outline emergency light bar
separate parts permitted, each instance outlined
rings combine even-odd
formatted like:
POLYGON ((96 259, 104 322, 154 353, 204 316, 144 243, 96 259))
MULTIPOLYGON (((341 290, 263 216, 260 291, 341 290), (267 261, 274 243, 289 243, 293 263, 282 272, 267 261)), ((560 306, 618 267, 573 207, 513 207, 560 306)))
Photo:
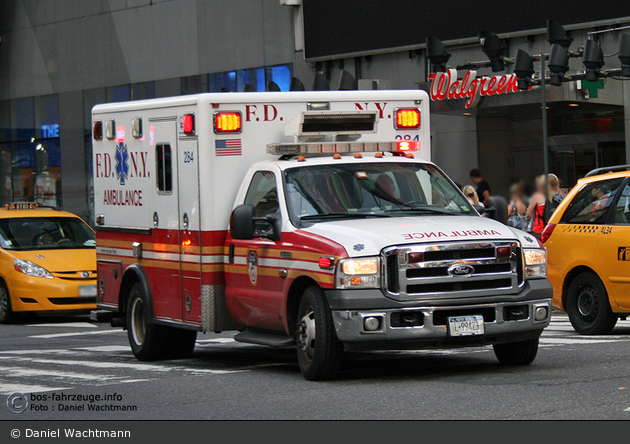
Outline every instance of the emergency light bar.
POLYGON ((399 141, 397 142, 363 142, 341 143, 311 143, 293 144, 289 143, 283 144, 267 144, 267 153, 275 155, 316 155, 338 153, 380 152, 404 153, 411 151, 420 151, 420 141, 399 141))

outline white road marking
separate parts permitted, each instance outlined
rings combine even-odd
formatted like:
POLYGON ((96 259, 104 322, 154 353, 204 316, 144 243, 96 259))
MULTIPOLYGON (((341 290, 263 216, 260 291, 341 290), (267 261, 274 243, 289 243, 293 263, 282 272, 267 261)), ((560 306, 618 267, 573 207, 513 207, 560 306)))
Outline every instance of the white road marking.
POLYGON ((127 352, 131 353, 131 350, 129 346, 123 346, 114 345, 110 346, 105 346, 83 347, 77 348, 74 350, 82 350, 96 352, 127 352))
POLYGON ((117 333, 123 333, 123 330, 101 330, 103 331, 89 332, 77 332, 65 333, 55 334, 37 335, 29 336, 29 338, 46 339, 56 338, 63 337, 80 336, 87 335, 108 334, 117 333))
POLYGON ((98 381, 117 379, 123 379, 119 377, 99 374, 90 374, 74 372, 65 372, 54 370, 32 369, 17 367, 6 367, 0 366, 0 372, 2 372, 3 377, 15 377, 38 378, 44 377, 61 378, 65 379, 67 378, 87 381, 91 380, 98 381))
POLYGON ((195 342, 200 343, 233 343, 238 342, 231 338, 217 338, 213 339, 208 339, 198 340, 195 342))
POLYGON ((49 365, 66 365, 79 367, 83 366, 86 367, 102 369, 125 369, 141 371, 154 371, 163 372, 170 371, 171 368, 163 366, 150 364, 146 364, 139 362, 129 363, 109 362, 105 362, 78 360, 59 360, 19 357, 1 356, 0 359, 5 360, 11 360, 11 362, 28 362, 49 365))
POLYGON ((5 395, 9 395, 13 393, 21 393, 25 394, 32 393, 37 393, 49 391, 66 390, 71 388, 69 387, 49 387, 37 385, 13 384, 0 384, 0 394, 5 395))
POLYGON ((27 324, 26 327, 51 327, 72 328, 98 328, 98 326, 94 324, 86 322, 70 322, 68 323, 51 323, 31 324, 27 324))

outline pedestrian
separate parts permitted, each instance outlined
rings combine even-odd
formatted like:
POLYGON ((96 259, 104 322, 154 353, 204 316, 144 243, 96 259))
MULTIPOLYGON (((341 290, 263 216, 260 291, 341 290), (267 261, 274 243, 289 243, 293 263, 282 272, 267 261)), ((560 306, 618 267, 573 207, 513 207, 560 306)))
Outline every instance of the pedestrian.
POLYGON ((550 203, 548 217, 552 214, 564 197, 564 194, 559 187, 559 178, 554 174, 549 174, 547 179, 548 181, 548 193, 546 189, 545 176, 541 175, 536 178, 536 192, 532 197, 527 211, 526 216, 531 218, 531 228, 530 232, 540 240, 541 237, 547 221, 545 217, 545 207, 547 199, 550 203))
POLYGON ((463 192, 470 203, 476 206, 480 206, 480 202, 477 194, 474 187, 471 185, 467 185, 463 187, 463 192))
POLYGON ((484 206, 488 207, 488 201, 491 195, 491 190, 488 182, 483 179, 481 172, 477 169, 472 169, 469 174, 472 182, 474 183, 476 188, 476 192, 478 196, 480 201, 482 201, 484 206))
POLYGON ((514 183, 510 188, 510 202, 508 206, 508 225, 515 228, 525 231, 528 229, 529 223, 529 219, 527 216, 527 206, 524 200, 522 184, 520 183, 514 183))

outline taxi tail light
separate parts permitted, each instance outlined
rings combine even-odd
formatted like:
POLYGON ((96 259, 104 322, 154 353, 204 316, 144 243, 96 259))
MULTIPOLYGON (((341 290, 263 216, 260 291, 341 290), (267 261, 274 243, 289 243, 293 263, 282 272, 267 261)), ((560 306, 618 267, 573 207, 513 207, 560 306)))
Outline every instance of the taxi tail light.
POLYGON ((96 140, 102 140, 103 138, 103 126, 102 121, 98 120, 100 121, 94 121, 93 126, 93 139, 96 140))
POLYGON ((214 114, 214 125, 215 133, 240 133, 242 129, 242 116, 240 112, 218 112, 214 114))
POLYGON ((414 151, 419 151, 420 149, 420 142, 418 141, 399 141, 398 143, 397 141, 397 146, 398 150, 403 152, 414 151))
POLYGON ((416 108, 410 109, 397 109, 395 112, 395 129, 415 129, 420 128, 420 110, 416 108))
POLYGON ((556 226, 556 224, 550 224, 546 225, 543 231, 541 236, 541 240, 543 244, 547 241, 552 234, 556 226))
POLYGON ((186 134, 194 134, 195 130, 195 122, 194 115, 192 114, 185 114, 183 117, 182 126, 183 132, 186 134))

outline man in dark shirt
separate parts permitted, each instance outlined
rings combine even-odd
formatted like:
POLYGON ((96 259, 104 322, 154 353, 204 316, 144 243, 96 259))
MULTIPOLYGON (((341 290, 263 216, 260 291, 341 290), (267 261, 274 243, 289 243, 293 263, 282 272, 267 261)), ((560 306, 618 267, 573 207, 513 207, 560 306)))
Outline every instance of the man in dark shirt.
POLYGON ((477 194, 480 200, 487 208, 488 202, 489 197, 490 199, 491 193, 490 186, 483 178, 479 170, 477 169, 473 169, 469 172, 471 180, 475 185, 477 194))

